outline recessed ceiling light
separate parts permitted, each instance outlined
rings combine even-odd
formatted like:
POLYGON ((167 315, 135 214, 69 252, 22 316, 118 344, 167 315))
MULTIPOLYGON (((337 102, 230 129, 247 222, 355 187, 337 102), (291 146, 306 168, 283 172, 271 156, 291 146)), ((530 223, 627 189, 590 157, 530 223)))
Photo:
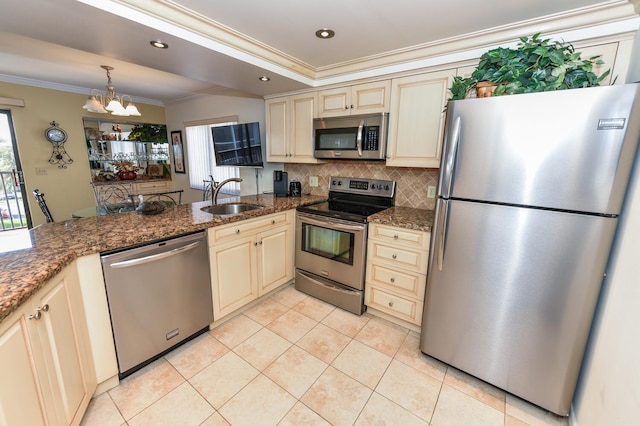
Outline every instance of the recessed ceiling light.
POLYGON ((266 76, 260 76, 259 79, 260 81, 265 82, 270 81, 270 78, 266 76))
POLYGON ((150 44, 154 47, 162 49, 166 49, 168 48, 168 44, 160 41, 151 40, 153 41, 150 41, 150 44))
POLYGON ((333 30, 326 28, 324 28, 317 31, 316 31, 315 35, 319 38, 323 39, 327 39, 331 38, 335 36, 335 32, 333 30))

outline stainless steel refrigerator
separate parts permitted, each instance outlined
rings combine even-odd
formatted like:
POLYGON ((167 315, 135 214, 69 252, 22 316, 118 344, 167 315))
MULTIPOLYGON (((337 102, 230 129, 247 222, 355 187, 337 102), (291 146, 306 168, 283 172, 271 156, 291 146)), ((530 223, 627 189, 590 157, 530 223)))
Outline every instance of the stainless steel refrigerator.
POLYGON ((449 103, 430 255, 421 337, 421 351, 429 355, 559 415, 568 414, 634 158, 640 134, 640 84, 632 84, 456 101, 449 103))

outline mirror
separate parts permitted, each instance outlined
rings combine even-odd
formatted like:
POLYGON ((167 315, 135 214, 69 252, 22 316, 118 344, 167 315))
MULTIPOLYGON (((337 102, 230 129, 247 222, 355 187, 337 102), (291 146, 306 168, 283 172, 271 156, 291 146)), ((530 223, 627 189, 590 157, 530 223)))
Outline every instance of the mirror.
POLYGON ((136 174, 149 178, 169 178, 171 173, 169 147, 166 124, 139 123, 105 120, 86 117, 83 120, 88 153, 88 159, 93 179, 98 181, 115 179, 118 163, 127 162, 131 163, 132 168, 137 168, 136 174))

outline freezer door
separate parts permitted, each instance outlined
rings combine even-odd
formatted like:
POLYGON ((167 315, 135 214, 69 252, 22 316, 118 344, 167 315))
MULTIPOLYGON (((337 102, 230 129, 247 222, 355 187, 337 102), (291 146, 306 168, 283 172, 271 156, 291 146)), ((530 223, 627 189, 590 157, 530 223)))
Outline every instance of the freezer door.
POLYGON ((560 415, 568 414, 577 379, 617 220, 610 218, 469 202, 438 200, 431 245, 427 287, 422 325, 421 348, 423 352, 560 415))
POLYGON ((439 191, 444 198, 457 198, 594 213, 619 214, 640 133, 640 84, 624 85, 464 100, 451 102, 448 107, 439 191))

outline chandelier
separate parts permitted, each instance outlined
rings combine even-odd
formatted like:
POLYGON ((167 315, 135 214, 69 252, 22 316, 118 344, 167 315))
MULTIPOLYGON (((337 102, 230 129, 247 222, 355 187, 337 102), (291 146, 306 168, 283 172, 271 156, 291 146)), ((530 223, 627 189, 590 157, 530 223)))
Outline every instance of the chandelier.
POLYGON ((100 66, 107 72, 107 80, 106 92, 96 89, 91 89, 90 95, 87 100, 83 108, 94 113, 106 113, 111 112, 112 115, 121 116, 140 116, 141 114, 133 102, 131 96, 123 94, 117 96, 111 81, 110 71, 115 68, 105 65, 100 66), (125 97, 129 99, 127 107, 124 107, 125 97))

